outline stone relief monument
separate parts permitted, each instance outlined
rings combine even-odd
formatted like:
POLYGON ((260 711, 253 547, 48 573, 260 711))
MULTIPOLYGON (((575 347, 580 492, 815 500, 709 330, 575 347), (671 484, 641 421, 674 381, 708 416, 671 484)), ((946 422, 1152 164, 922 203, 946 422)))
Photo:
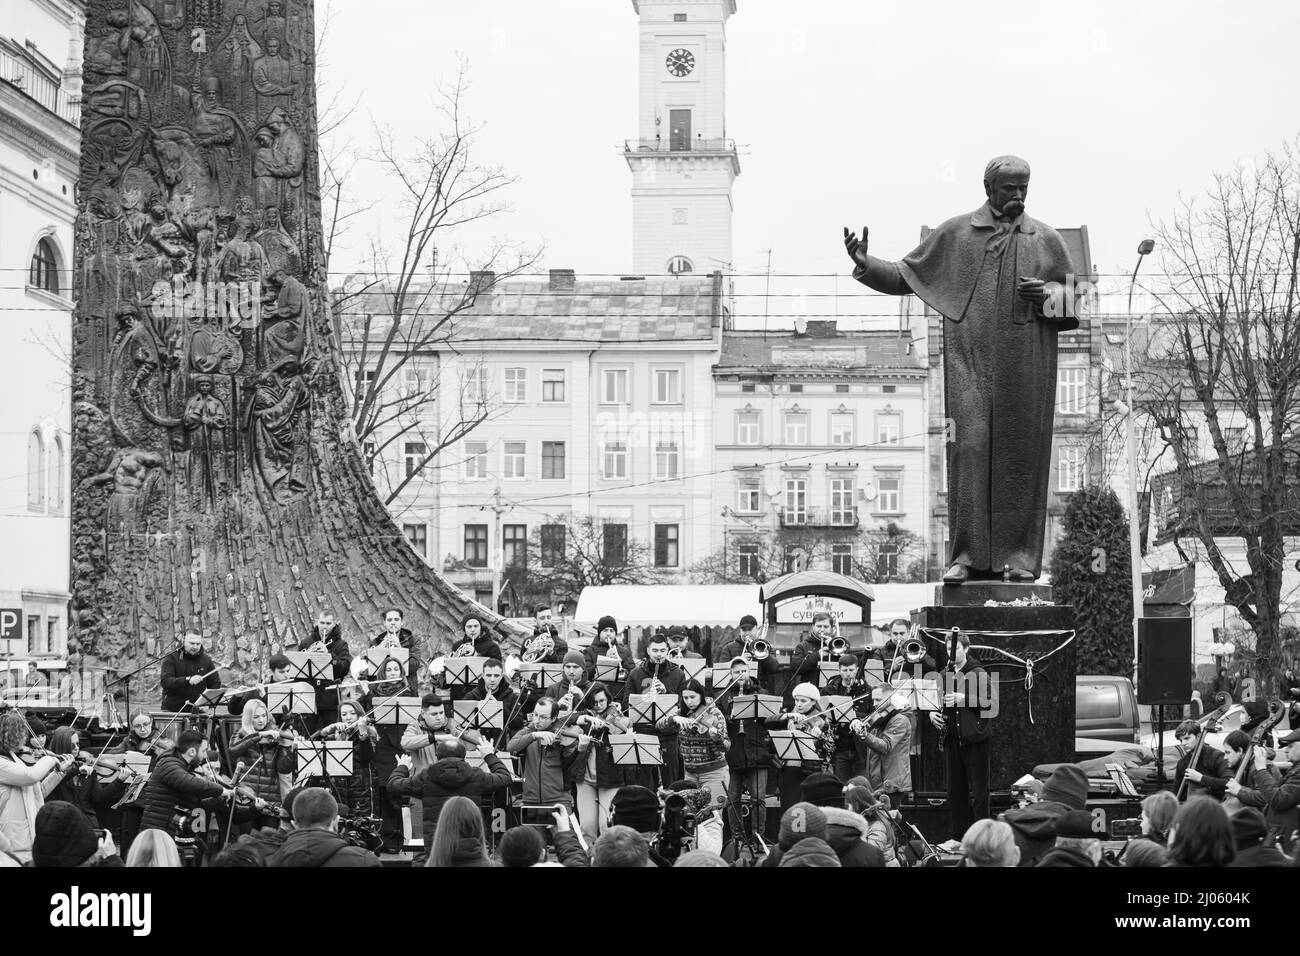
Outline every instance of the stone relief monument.
POLYGON ((321 238, 316 142, 313 19, 311 0, 89 0, 86 13, 85 78, 76 237, 71 638, 100 659, 122 663, 159 652, 190 629, 214 640, 213 659, 254 674, 268 655, 308 633, 320 607, 333 610, 354 642, 378 629, 384 607, 399 606, 422 644, 417 657, 439 653, 472 603, 417 557, 377 497, 349 427, 332 327, 321 238))

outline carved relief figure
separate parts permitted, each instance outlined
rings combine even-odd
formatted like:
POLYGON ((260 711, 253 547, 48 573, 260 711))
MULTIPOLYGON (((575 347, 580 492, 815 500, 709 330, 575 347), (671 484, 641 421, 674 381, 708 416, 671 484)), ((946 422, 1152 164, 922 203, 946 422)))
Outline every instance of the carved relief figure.
POLYGON ((257 201, 262 206, 277 204, 281 209, 296 210, 296 194, 302 183, 305 152, 301 136, 289 126, 288 116, 282 108, 276 107, 255 134, 256 146, 253 159, 253 173, 255 181, 257 201))
POLYGON ((200 149, 207 175, 217 186, 217 201, 206 204, 230 206, 236 182, 236 168, 243 155, 245 144, 242 126, 236 115, 221 106, 219 78, 209 77, 203 81, 202 89, 194 94, 192 103, 195 114, 193 125, 196 144, 200 149))
POLYGON ((163 457, 154 451, 141 448, 121 448, 116 451, 107 467, 100 473, 85 479, 89 486, 112 485, 106 512, 106 528, 111 531, 129 531, 144 521, 157 481, 157 470, 166 466, 163 457))
POLYGON ((111 9, 106 14, 106 29, 101 29, 86 38, 84 69, 87 73, 93 72, 108 76, 118 76, 125 77, 127 73, 127 65, 120 55, 123 36, 127 35, 129 40, 129 27, 130 21, 127 10, 122 9, 111 9))
POLYGON ((187 402, 182 416, 191 455, 191 481, 201 487, 209 504, 215 502, 217 489, 220 484, 220 473, 225 454, 225 432, 228 422, 227 410, 223 402, 213 394, 213 379, 208 375, 197 375, 193 381, 197 392, 187 402))
POLYGON ((271 205, 264 208, 262 227, 252 238, 263 248, 271 267, 271 271, 284 271, 294 276, 301 273, 301 255, 297 245, 282 224, 278 207, 271 205))
POLYGON ((253 37, 249 29, 247 18, 244 14, 237 14, 232 21, 230 29, 217 45, 215 55, 226 68, 226 75, 231 86, 231 101, 239 111, 244 111, 250 104, 249 88, 252 66, 263 54, 262 48, 253 37))
POLYGON ((170 53, 164 41, 158 21, 149 7, 140 0, 130 0, 128 11, 129 23, 121 35, 121 48, 127 55, 127 76, 132 82, 155 89, 162 89, 169 85, 171 72, 170 53), (131 45, 132 40, 139 48, 131 45))
POLYGON ((258 95, 258 111, 274 108, 278 99, 284 97, 290 97, 290 106, 295 90, 291 77, 289 61, 282 55, 281 39, 277 36, 271 35, 266 40, 266 48, 264 54, 254 63, 252 71, 252 84, 258 95))
POLYGON ((275 500, 282 501, 292 494, 307 490, 293 474, 297 414, 307 403, 306 385, 294 368, 290 367, 284 370, 290 377, 283 379, 273 371, 257 375, 245 422, 245 430, 249 436, 252 467, 275 500))
POLYGON ((282 270, 277 270, 271 277, 266 298, 267 309, 263 313, 261 352, 262 368, 274 371, 288 364, 300 366, 305 343, 305 315, 307 303, 306 290, 302 283, 282 270))

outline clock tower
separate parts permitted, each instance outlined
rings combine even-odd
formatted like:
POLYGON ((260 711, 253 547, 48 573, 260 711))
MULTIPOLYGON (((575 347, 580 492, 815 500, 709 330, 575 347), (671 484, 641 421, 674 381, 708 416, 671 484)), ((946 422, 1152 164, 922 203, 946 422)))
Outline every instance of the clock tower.
POLYGON ((632 173, 633 225, 633 269, 640 275, 727 272, 732 264, 732 185, 740 170, 737 151, 725 128, 725 24, 736 9, 736 0, 631 0, 640 20, 638 126, 637 138, 626 143, 625 156, 632 173))

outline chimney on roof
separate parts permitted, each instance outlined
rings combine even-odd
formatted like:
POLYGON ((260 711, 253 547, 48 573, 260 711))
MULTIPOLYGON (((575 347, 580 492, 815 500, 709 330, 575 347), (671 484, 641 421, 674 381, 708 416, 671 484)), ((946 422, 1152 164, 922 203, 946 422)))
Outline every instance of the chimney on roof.
POLYGON ((490 294, 495 281, 495 272, 488 270, 471 271, 469 277, 469 294, 474 296, 490 294))
POLYGON ((562 291, 572 292, 575 288, 576 281, 574 269, 549 269, 549 290, 553 292, 562 291))

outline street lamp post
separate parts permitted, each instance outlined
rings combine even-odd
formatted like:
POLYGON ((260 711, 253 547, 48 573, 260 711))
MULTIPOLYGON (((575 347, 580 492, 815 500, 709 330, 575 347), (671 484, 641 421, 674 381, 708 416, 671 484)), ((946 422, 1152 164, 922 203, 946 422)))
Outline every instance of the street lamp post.
POLYGON ((1131 580, 1133 604, 1133 679, 1135 687, 1138 681, 1139 625, 1143 606, 1138 504, 1135 420, 1132 359, 1132 298, 1137 274, 1145 256, 1153 251, 1155 243, 1150 239, 1143 239, 1138 246, 1138 258, 1130 281, 1126 311, 1125 354, 1127 422, 1126 429, 1131 580))

